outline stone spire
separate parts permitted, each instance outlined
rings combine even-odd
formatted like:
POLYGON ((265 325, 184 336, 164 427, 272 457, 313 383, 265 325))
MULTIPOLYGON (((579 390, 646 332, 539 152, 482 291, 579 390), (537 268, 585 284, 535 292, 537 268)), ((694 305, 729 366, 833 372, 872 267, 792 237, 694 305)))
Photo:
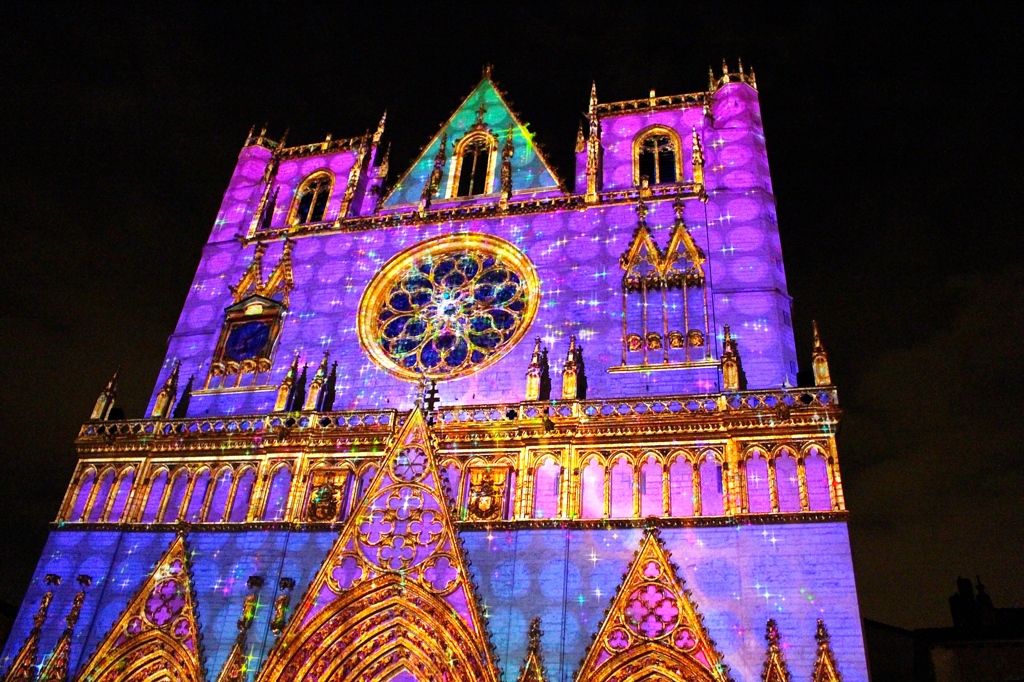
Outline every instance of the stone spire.
POLYGON ((322 389, 315 410, 321 412, 332 411, 336 394, 337 374, 337 362, 333 362, 330 372, 322 389))
POLYGON ((812 320, 813 332, 813 341, 812 364, 815 386, 828 386, 832 384, 829 367, 827 354, 821 342, 817 322, 812 320))
POLYGON ((194 385, 194 375, 191 375, 173 409, 173 418, 178 419, 186 418, 191 398, 194 385))
POLYGON ((53 574, 47 574, 44 579, 46 585, 50 588, 43 595, 37 611, 33 619, 33 625, 25 641, 4 677, 4 682, 31 682, 35 679, 36 667, 36 659, 38 654, 39 640, 54 593, 52 588, 60 585, 62 578, 53 574))
POLYGON ((256 614, 259 605, 258 592, 264 585, 263 577, 254 575, 249 577, 247 585, 249 591, 243 603, 241 616, 237 622, 238 635, 217 678, 217 682, 243 682, 248 679, 247 653, 248 645, 247 636, 256 614))
POLYGON ((577 382, 578 374, 577 351, 577 344, 575 335, 570 336, 570 344, 563 370, 562 393, 563 400, 575 400, 577 397, 577 392, 578 386, 577 382))
POLYGON ((541 649, 541 638, 543 633, 540 628, 540 618, 536 617, 531 620, 528 632, 528 646, 527 651, 516 682, 546 682, 546 678, 541 649))
POLYGON ((327 379, 327 375, 329 358, 329 352, 325 351, 321 362, 309 386, 304 405, 304 410, 315 410, 320 403, 320 399, 323 388, 327 379))
POLYGON ((75 595, 70 612, 65 619, 66 626, 46 663, 40 672, 36 682, 67 682, 69 678, 69 671, 71 648, 71 644, 85 598, 85 589, 93 583, 90 575, 79 575, 76 580, 81 588, 75 595))
POLYGON ((780 645, 780 636, 775 619, 769 619, 766 624, 766 633, 765 638, 768 645, 761 676, 762 682, 790 682, 791 677, 780 645))
POLYGON ((587 142, 587 164, 586 168, 587 184, 585 199, 586 203, 595 203, 597 199, 597 193, 599 189, 600 159, 600 129, 597 111, 596 81, 592 85, 588 109, 589 135, 587 142))
POLYGON ((542 350, 540 336, 535 339, 535 345, 526 374, 527 382, 525 400, 540 400, 542 369, 542 350))
POLYGON ((181 362, 180 360, 176 360, 171 371, 156 398, 151 417, 155 419, 162 418, 167 418, 171 416, 177 392, 177 387, 181 362))
POLYGON ((291 365, 278 389, 274 410, 276 412, 286 411, 293 397, 294 392, 293 389, 298 377, 298 367, 299 357, 297 352, 291 365))
POLYGON ((818 619, 815 637, 817 644, 817 654, 812 677, 812 682, 841 682, 841 677, 837 669, 835 659, 831 647, 829 634, 822 619, 818 619))
POLYGON ((107 383, 102 393, 98 396, 91 414, 90 420, 107 420, 111 410, 115 404, 120 366, 118 368, 107 383))
POLYGON ((430 208, 430 204, 433 197, 439 190, 444 168, 447 160, 447 133, 443 133, 441 137, 439 146, 434 158, 432 170, 422 192, 420 204, 420 213, 424 212, 430 208))
POLYGON ((515 151, 513 141, 513 128, 509 125, 501 155, 500 184, 501 195, 499 204, 502 209, 506 208, 512 194, 512 160, 515 151))
POLYGON ((721 361, 723 377, 723 390, 728 391, 736 391, 745 389, 744 381, 737 341, 731 334, 729 326, 724 325, 723 351, 721 361))
POLYGON ((705 160, 700 137, 695 126, 692 129, 692 164, 693 182, 702 186, 703 190, 704 180, 704 168, 705 160))

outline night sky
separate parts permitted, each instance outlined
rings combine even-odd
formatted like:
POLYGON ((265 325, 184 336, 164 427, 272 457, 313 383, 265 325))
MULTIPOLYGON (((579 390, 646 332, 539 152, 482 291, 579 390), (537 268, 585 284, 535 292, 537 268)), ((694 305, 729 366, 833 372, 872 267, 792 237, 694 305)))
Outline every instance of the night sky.
POLYGON ((811 318, 818 319, 845 411, 839 446, 863 616, 907 627, 949 625, 947 601, 957 575, 981 575, 997 606, 1024 606, 1024 423, 1019 415, 1024 403, 1024 279, 1022 38, 1024 15, 962 8, 840 10, 814 5, 783 13, 688 3, 593 3, 430 13, 377 3, 237 8, 216 13, 190 6, 153 14, 39 5, 0 8, 0 67, 2 140, 0 303, 0 598, 19 603, 75 465, 73 438, 113 369, 123 366, 119 402, 131 417, 141 416, 241 145, 251 124, 269 123, 274 138, 289 126, 292 145, 361 134, 387 110, 393 182, 476 83, 485 62, 570 186, 575 136, 593 79, 601 102, 705 90, 708 66, 741 57, 756 70, 802 369, 809 366, 811 318))

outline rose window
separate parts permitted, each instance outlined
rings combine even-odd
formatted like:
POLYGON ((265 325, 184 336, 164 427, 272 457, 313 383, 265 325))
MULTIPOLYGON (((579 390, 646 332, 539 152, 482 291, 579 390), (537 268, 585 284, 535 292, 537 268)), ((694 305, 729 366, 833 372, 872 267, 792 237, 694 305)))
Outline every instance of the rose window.
POLYGON ((455 234, 417 245, 393 258, 371 281, 360 304, 359 323, 360 340, 374 361, 392 374, 407 380, 415 380, 423 376, 444 379, 471 374, 497 361, 521 339, 532 321, 538 307, 539 285, 535 269, 525 255, 509 243, 488 235, 476 234, 455 234))

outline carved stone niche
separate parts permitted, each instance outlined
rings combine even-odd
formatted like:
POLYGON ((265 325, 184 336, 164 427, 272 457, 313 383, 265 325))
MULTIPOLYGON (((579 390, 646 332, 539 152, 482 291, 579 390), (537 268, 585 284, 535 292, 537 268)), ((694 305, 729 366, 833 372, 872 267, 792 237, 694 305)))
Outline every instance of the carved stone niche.
POLYGON ((306 510, 306 519, 310 521, 323 522, 332 522, 338 520, 343 506, 344 494, 350 471, 339 469, 319 469, 311 473, 310 485, 306 510))
POLYGON ((509 483, 509 466, 480 466, 469 468, 469 494, 467 508, 468 519, 472 521, 489 521, 501 519, 504 515, 509 483))

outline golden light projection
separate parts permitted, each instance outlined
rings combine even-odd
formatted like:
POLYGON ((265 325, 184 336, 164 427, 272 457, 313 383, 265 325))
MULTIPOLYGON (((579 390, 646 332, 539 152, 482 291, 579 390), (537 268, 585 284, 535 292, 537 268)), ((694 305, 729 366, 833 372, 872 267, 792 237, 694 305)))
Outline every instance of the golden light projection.
POLYGON ((423 242, 401 252, 384 265, 367 287, 359 305, 358 334, 363 349, 377 365, 400 379, 414 381, 424 376, 440 380, 470 375, 495 363, 519 342, 531 324, 539 306, 540 286, 536 270, 528 258, 511 243, 490 235, 474 233, 458 233, 423 242))

